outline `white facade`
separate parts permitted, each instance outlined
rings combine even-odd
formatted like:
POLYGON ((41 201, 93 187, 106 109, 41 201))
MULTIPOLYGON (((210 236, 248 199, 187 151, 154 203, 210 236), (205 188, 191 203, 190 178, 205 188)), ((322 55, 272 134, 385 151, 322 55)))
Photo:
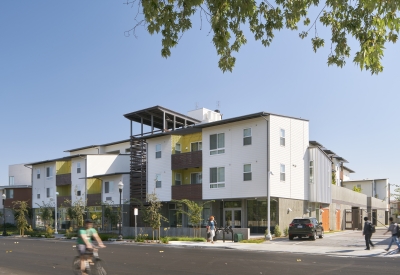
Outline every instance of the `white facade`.
POLYGON ((119 194, 119 189, 118 185, 121 180, 124 185, 123 186, 121 197, 122 204, 126 203, 130 201, 130 184, 129 186, 130 179, 130 175, 128 174, 120 174, 116 175, 110 176, 105 176, 101 178, 102 180, 102 193, 101 197, 102 203, 117 204, 119 204, 120 195, 119 194), (108 185, 108 190, 106 190, 106 182, 108 185))
POLYGON ((100 145, 96 145, 79 148, 65 151, 70 153, 70 155, 76 155, 80 154, 84 155, 95 154, 129 154, 130 150, 130 142, 128 141, 123 141, 119 142, 100 145))
POLYGON ((32 184, 31 179, 31 169, 30 169, 22 164, 16 164, 14 165, 9 165, 8 173, 9 177, 9 185, 30 185, 32 184))
POLYGON ((150 194, 154 192, 159 200, 164 201, 171 201, 172 172, 171 167, 172 141, 171 136, 167 136, 159 137, 147 140, 147 158, 148 162, 147 181, 147 192, 150 194), (161 150, 161 158, 156 158, 156 148, 161 150), (156 188, 156 181, 161 181, 161 187, 156 188))
POLYGON ((308 175, 308 155, 307 151, 309 144, 309 125, 308 121, 285 117, 270 115, 270 127, 269 131, 270 139, 270 170, 274 174, 271 178, 271 196, 304 200, 309 200, 308 175), (285 181, 281 181, 280 175, 281 173, 281 165, 285 166, 285 181), (285 145, 281 145, 280 139, 282 130, 284 130, 285 145))
POLYGON ((52 198, 54 201, 56 189, 56 161, 51 162, 38 164, 32 166, 32 207, 37 208, 45 204, 53 203, 52 198))
POLYGON ((222 115, 218 112, 214 111, 204 108, 200 108, 195 110, 194 110, 187 113, 188 116, 196 119, 201 121, 201 123, 206 123, 216 121, 218 121, 222 119, 222 115))
POLYGON ((373 197, 378 199, 387 201, 387 204, 389 204, 389 198, 388 179, 367 179, 365 180, 354 180, 343 182, 343 187, 345 187, 349 189, 353 189, 355 185, 355 187, 361 188, 361 193, 365 194, 369 197, 373 197))
POLYGON ((332 193, 331 189, 332 187, 332 162, 330 158, 318 147, 309 147, 309 180, 310 194, 309 201, 312 202, 328 203, 329 205, 332 201, 331 195, 332 193))

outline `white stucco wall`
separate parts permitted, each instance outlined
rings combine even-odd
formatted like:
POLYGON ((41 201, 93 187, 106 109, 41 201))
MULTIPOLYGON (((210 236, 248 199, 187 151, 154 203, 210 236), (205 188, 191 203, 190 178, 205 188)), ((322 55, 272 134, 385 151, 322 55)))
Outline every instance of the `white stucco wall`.
POLYGON ((203 161, 203 199, 245 198, 263 197, 267 196, 266 184, 267 182, 267 122, 262 117, 213 127, 204 128, 202 134, 203 149, 202 153, 203 161), (225 188, 210 188, 210 168, 214 167, 225 167, 225 188), (225 154, 210 155, 210 135, 220 133, 225 133, 225 154), (243 181, 243 169, 244 164, 251 164, 252 176, 252 181, 243 181), (243 131, 247 128, 251 128, 252 136, 252 145, 243 145, 243 131))
POLYGON ((165 136, 147 140, 148 146, 147 145, 148 158, 147 156, 148 161, 147 182, 147 192, 151 193, 155 192, 159 200, 164 201, 170 201, 172 194, 171 195, 172 178, 171 161, 172 143, 171 136, 165 136), (161 174, 161 188, 155 188, 156 184, 155 180, 156 178, 156 174, 161 174), (156 145, 161 143, 161 158, 156 158, 156 145))
POLYGON ((113 173, 128 172, 130 171, 130 155, 116 155, 112 154, 108 155, 87 155, 87 177, 91 177, 95 175, 109 174, 113 173))
POLYGON ((312 182, 309 180, 310 195, 309 200, 312 202, 331 203, 331 197, 332 175, 332 163, 329 157, 325 154, 317 147, 309 148, 310 162, 313 161, 313 173, 314 173, 312 182))
POLYGON ((117 175, 102 177, 102 193, 101 197, 102 202, 107 202, 113 204, 119 204, 119 190, 118 185, 121 180, 122 180, 123 184, 124 184, 122 192, 122 202, 123 204, 127 202, 129 202, 130 196, 130 175, 128 174, 120 174, 118 175, 117 175), (110 192, 109 193, 105 193, 105 182, 113 182, 113 189, 108 191, 110 192), (107 198, 112 198, 108 201, 107 198))
POLYGON ((43 205, 43 202, 47 204, 51 202, 47 195, 47 188, 50 188, 50 195, 54 198, 56 190, 56 162, 48 162, 50 163, 45 163, 31 166, 33 170, 32 187, 32 208, 36 208, 40 207, 37 205, 43 205), (52 177, 46 177, 46 168, 51 166, 52 173, 52 177), (40 168, 40 179, 37 178, 37 172, 40 168), (40 196, 40 198, 37 197, 38 193, 40 196))
POLYGON ((30 185, 32 184, 31 177, 31 169, 30 169, 26 167, 22 164, 15 164, 13 165, 9 165, 8 173, 9 177, 14 177, 14 185, 30 185))

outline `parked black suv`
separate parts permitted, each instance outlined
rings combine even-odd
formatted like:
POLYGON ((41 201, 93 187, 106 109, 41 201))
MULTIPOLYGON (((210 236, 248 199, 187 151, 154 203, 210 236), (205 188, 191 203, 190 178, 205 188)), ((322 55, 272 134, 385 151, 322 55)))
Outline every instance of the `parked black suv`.
POLYGON ((316 237, 318 234, 319 238, 323 238, 324 234, 324 230, 322 225, 323 224, 318 222, 316 218, 310 217, 306 218, 295 218, 289 226, 289 240, 293 240, 294 237, 302 238, 303 237, 308 237, 313 240, 316 240, 316 237))

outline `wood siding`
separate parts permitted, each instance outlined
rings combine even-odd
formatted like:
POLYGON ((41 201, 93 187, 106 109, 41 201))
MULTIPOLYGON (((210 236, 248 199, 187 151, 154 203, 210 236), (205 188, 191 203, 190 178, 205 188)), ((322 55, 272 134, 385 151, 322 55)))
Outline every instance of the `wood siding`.
POLYGON ((6 188, 9 189, 13 189, 13 198, 11 198, 5 199, 5 203, 4 204, 6 208, 13 208, 13 202, 16 201, 27 201, 29 206, 32 207, 32 188, 6 188))
POLYGON ((192 152, 176 154, 171 155, 171 170, 175 170, 188 168, 192 168, 201 167, 202 165, 202 151, 195 151, 193 152, 192 152))
POLYGON ((101 204, 101 193, 97 194, 87 194, 87 206, 100 206, 101 204))
POLYGON ((202 200, 202 184, 190 184, 188 185, 172 186, 172 199, 177 200, 183 199, 196 200, 202 200))
POLYGON ((69 174, 60 174, 56 175, 56 186, 71 185, 71 173, 67 173, 69 174))

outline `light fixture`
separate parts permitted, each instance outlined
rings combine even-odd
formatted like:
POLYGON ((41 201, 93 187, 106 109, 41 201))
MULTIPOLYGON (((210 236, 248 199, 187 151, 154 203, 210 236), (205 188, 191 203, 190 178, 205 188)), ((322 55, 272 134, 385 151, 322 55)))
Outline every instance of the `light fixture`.
POLYGON ((288 208, 288 212, 292 212, 293 210, 290 208, 288 208))
POLYGON ((307 211, 305 212, 310 213, 310 210, 308 209, 305 210, 307 211))
POLYGON ((335 214, 339 212, 340 211, 336 209, 335 212, 335 214))
POLYGON ((322 209, 320 209, 320 212, 323 213, 325 211, 322 209))

